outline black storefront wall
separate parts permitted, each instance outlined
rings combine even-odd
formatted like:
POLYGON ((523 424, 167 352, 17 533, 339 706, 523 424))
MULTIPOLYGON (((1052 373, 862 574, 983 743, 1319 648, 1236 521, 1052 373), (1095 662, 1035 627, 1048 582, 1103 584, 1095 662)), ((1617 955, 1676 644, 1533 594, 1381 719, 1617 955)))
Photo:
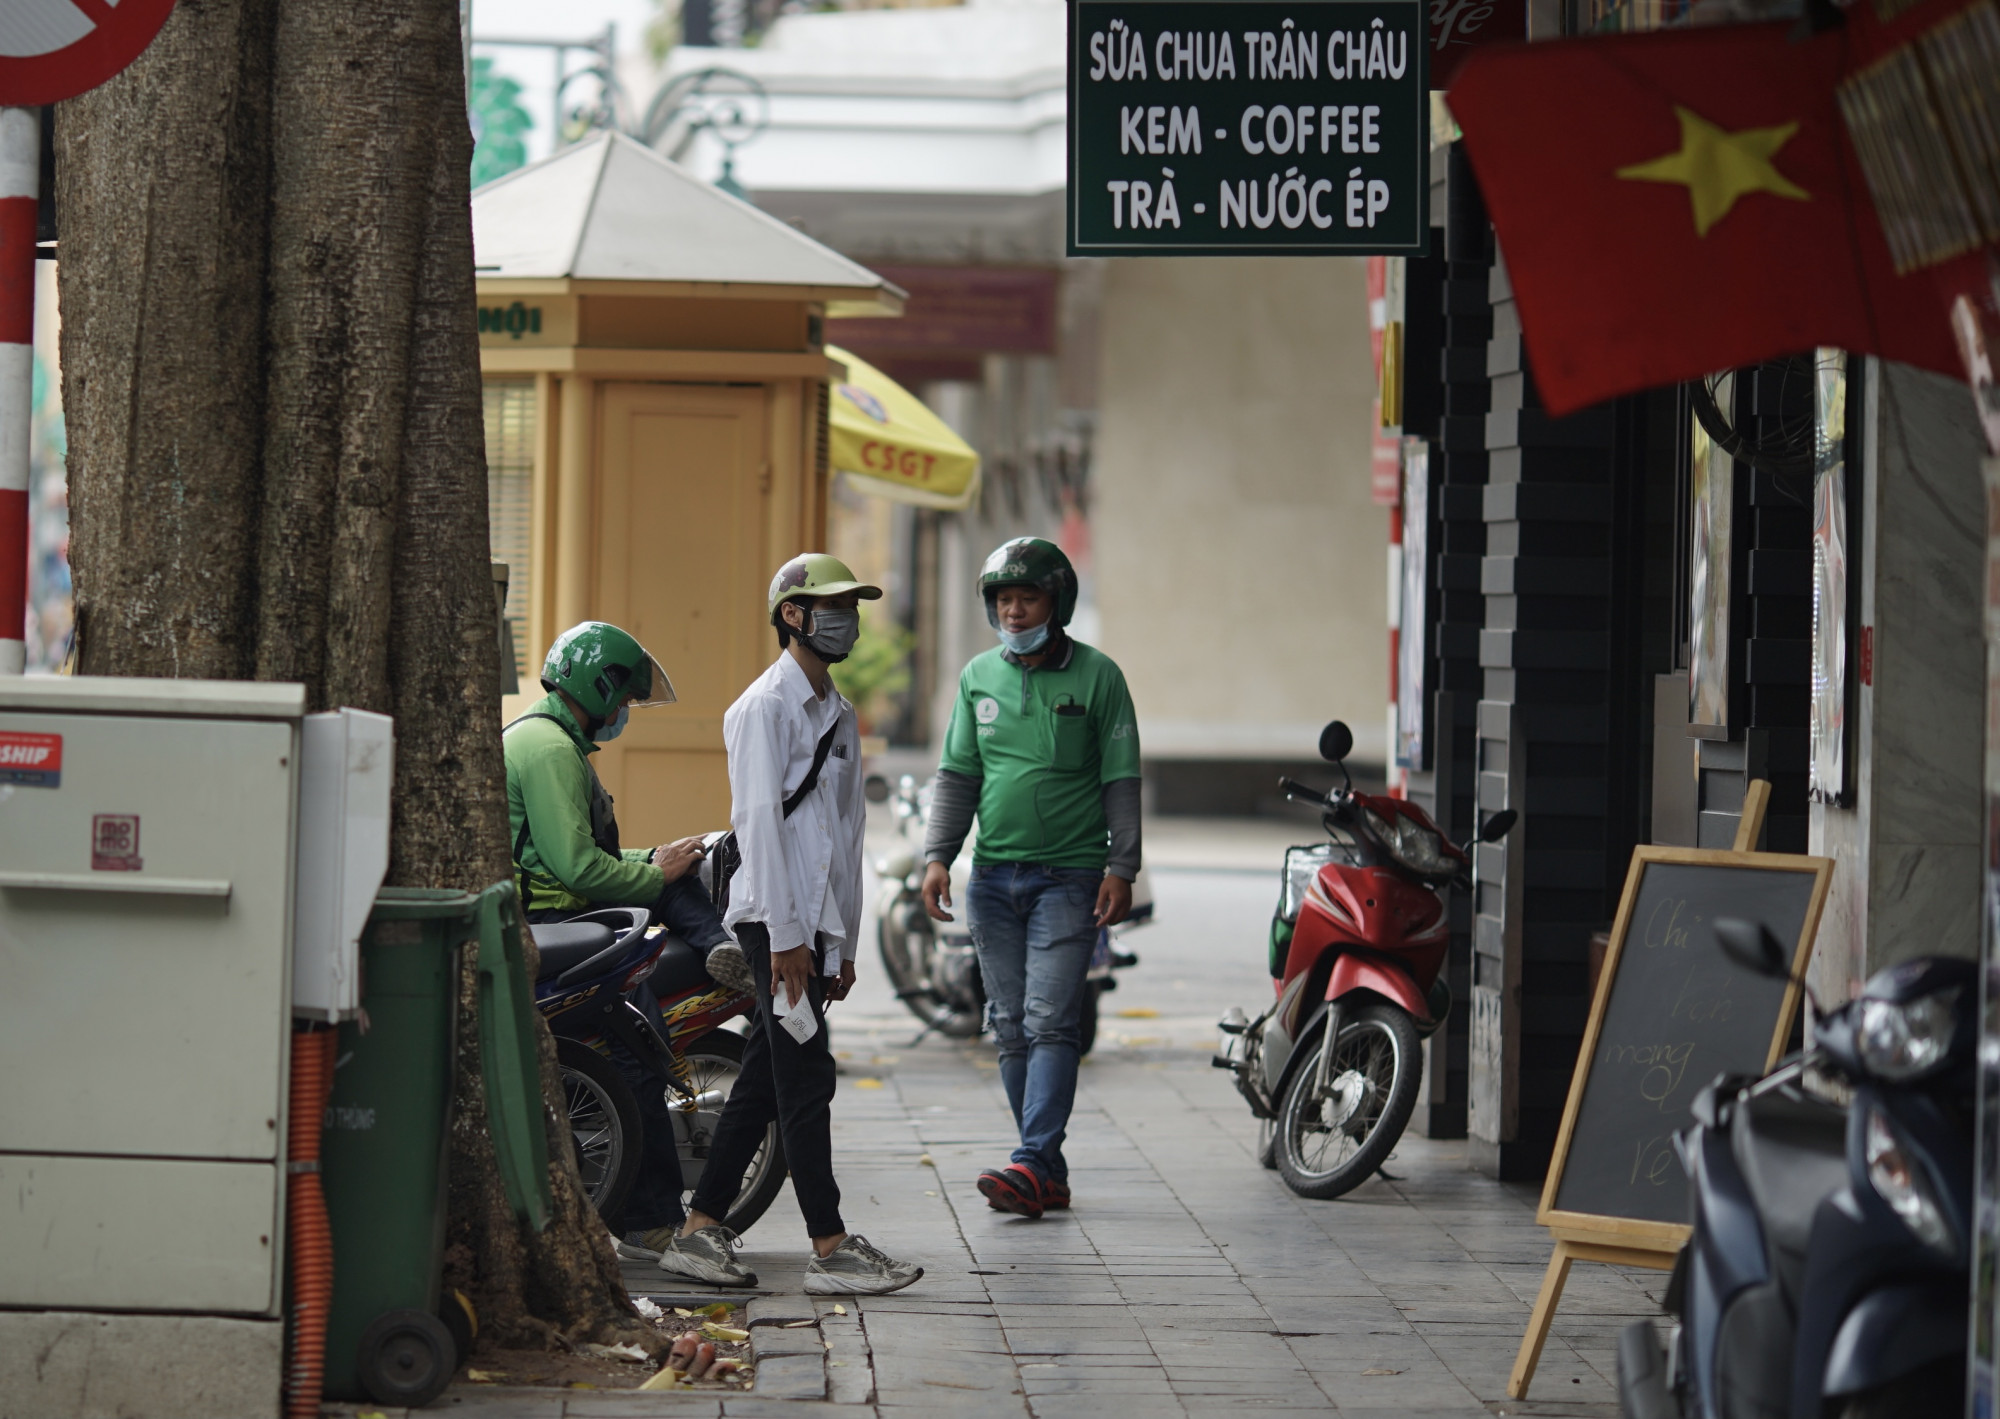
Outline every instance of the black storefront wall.
POLYGON ((1516 808, 1522 821, 1505 843, 1481 849, 1472 956, 1469 1121, 1474 1164, 1502 1178, 1535 1178, 1547 1168, 1588 1010, 1590 937, 1609 925, 1633 846, 1648 839, 1652 678, 1672 665, 1672 578, 1677 398, 1673 391, 1634 396, 1555 420, 1540 406, 1503 263, 1495 261, 1489 288, 1494 323, 1486 357, 1493 403, 1483 423, 1489 475, 1481 500, 1487 540, 1481 566, 1484 620, 1478 643, 1482 693, 1475 710, 1478 814, 1516 808))
MULTIPOLYGON (((1405 433, 1428 442, 1431 476, 1428 533, 1430 604, 1427 677, 1431 703, 1428 766, 1410 771, 1407 791, 1456 842, 1475 832, 1476 762, 1475 711, 1483 686, 1478 656, 1485 611, 1479 576, 1487 538, 1482 499, 1489 469, 1484 430, 1491 397, 1485 357, 1493 326, 1487 286, 1493 258, 1492 232, 1461 145, 1434 153, 1433 212, 1443 216, 1432 258, 1408 262, 1405 285, 1406 348, 1410 353, 1405 396, 1405 433)), ((1472 919, 1470 898, 1454 893, 1448 979, 1456 1002, 1449 1022, 1428 1043, 1424 1085, 1414 1126, 1430 1137, 1465 1137, 1467 1125, 1472 919)))

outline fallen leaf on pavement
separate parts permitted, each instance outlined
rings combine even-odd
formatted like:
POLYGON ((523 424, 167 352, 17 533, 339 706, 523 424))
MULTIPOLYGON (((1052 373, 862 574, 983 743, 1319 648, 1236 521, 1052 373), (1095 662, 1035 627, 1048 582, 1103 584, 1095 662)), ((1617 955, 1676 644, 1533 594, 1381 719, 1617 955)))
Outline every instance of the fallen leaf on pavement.
POLYGON ((468 1369, 467 1378, 476 1383, 497 1383, 504 1377, 494 1372, 474 1369, 468 1369))
POLYGON ((778 1328, 800 1328, 812 1326, 816 1324, 815 1320, 808 1318, 783 1322, 778 1328))
POLYGON ((846 1307, 842 1304, 836 1303, 832 1309, 836 1315, 844 1316, 848 1314, 846 1307))
POLYGON ((636 1387, 643 1391, 656 1391, 676 1388, 682 1382, 682 1372, 669 1366, 664 1367, 653 1376, 636 1387))
POLYGON ((1118 1018, 1131 1019, 1152 1019, 1160 1017, 1160 1012, 1156 1009, 1149 1007, 1131 1007, 1116 1011, 1118 1018))
POLYGON ((936 1165, 933 1157, 928 1153, 920 1155, 919 1162, 921 1166, 935 1167, 936 1165))
POLYGON ((854 1080, 855 1087, 866 1089, 879 1089, 883 1087, 882 1081, 878 1078, 864 1077, 854 1080))
POLYGON ((746 1341, 749 1337, 749 1331, 712 1323, 702 1325, 701 1334, 711 1341, 736 1342, 746 1341))
POLYGON ((1392 1376, 1402 1374, 1401 1370, 1382 1368, 1369 1368, 1360 1372, 1364 1376, 1392 1376))
POLYGON ((697 1308, 692 1314, 702 1316, 712 1320, 718 1321, 726 1319, 730 1313, 731 1308, 727 1302, 714 1302, 697 1308))

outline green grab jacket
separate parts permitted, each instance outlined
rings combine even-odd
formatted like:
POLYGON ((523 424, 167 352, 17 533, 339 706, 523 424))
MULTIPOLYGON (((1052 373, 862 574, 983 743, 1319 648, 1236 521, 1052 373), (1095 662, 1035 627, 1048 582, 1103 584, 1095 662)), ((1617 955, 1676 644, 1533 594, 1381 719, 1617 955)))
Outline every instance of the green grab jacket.
POLYGON ((503 743, 510 830, 517 884, 522 887, 524 910, 580 910, 592 905, 643 905, 652 903, 663 889, 660 871, 650 863, 650 849, 607 850, 593 831, 593 799, 602 797, 602 829, 608 829, 607 841, 617 841, 609 796, 604 794, 587 757, 596 752, 558 694, 550 693, 504 730, 503 743))

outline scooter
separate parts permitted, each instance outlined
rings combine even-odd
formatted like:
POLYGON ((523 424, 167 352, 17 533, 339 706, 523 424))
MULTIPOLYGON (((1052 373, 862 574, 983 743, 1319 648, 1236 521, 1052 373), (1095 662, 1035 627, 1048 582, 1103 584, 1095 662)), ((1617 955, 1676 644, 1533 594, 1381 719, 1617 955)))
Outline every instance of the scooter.
MULTIPOLYGON (((743 1037, 719 1027, 751 1010, 750 997, 717 984, 707 973, 704 954, 664 928, 652 927, 644 907, 613 907, 531 927, 540 957, 535 1001, 556 1039, 558 1061, 581 1180, 595 1209, 614 1218, 638 1176, 643 1126, 635 1090, 608 1056, 614 1039, 648 1067, 674 1120, 685 1199, 699 1183, 720 1114, 741 1068, 743 1037), (633 998, 643 982, 658 1000, 664 1035, 633 998)), ((772 1204, 788 1176, 776 1124, 772 1123, 724 1223, 736 1232, 747 1230, 772 1204)))
MULTIPOLYGON (((1421 1042, 1447 1019, 1452 997, 1442 972, 1450 938, 1446 894, 1453 886, 1470 887, 1470 847, 1454 846, 1420 808, 1406 800, 1356 793, 1342 761, 1352 750, 1352 733, 1336 720, 1321 732, 1319 754, 1341 768, 1346 785, 1327 794, 1285 777, 1279 784, 1288 799, 1320 806, 1329 842, 1288 849, 1269 943, 1276 1002, 1253 1020, 1234 1007, 1219 1022, 1224 1044, 1213 1065, 1234 1072, 1238 1089, 1264 1126, 1259 1160, 1277 1169, 1293 1193, 1318 1200, 1341 1196, 1372 1176, 1396 1145, 1414 1109, 1422 1069, 1421 1042)), ((1511 830, 1517 815, 1510 808, 1490 818, 1477 841, 1496 842, 1511 830)))
MULTIPOLYGON (((876 906, 878 945, 883 964, 899 998, 925 1027, 919 1038, 934 1031, 951 1038, 974 1038, 984 1030, 985 997, 972 937, 963 911, 954 923, 934 922, 922 906, 921 887, 925 866, 921 855, 930 788, 906 773, 893 791, 884 777, 871 774, 863 788, 870 802, 890 802, 900 841, 874 862, 882 886, 876 906)), ((1138 965, 1138 955, 1117 949, 1116 943, 1127 931, 1153 921, 1154 907, 1149 878, 1143 867, 1134 883, 1132 905, 1125 920, 1115 927, 1100 929, 1088 972, 1079 1028, 1081 1053, 1090 1053, 1097 1033, 1100 996, 1117 989, 1116 971, 1138 965)), ((952 900, 965 901, 971 856, 969 841, 950 871, 952 900)))
MULTIPOLYGON (((1811 1045, 1761 1079, 1721 1076, 1696 1097, 1693 1124, 1675 1139, 1691 1185, 1693 1230, 1669 1282, 1665 1308, 1676 1317, 1664 1353, 1652 1321, 1636 1321, 1620 1335, 1617 1372, 1625 1419, 1765 1419, 1935 1419, 1962 1414, 1966 1368, 1978 977, 1971 961, 1922 957, 1885 969, 1867 981, 1858 1000, 1815 1013, 1811 1045)), ((1766 929, 1723 920, 1716 928, 1726 954, 1745 967, 1776 978, 1790 978, 1785 949, 1766 929)))

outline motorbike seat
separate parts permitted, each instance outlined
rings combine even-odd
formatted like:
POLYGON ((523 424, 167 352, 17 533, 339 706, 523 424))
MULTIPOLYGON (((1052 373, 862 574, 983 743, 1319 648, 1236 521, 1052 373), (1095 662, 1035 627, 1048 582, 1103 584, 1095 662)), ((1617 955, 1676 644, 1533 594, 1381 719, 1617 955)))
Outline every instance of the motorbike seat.
POLYGON ((1756 1203, 1759 1219, 1788 1293, 1796 1296, 1815 1212, 1820 1201, 1848 1182, 1845 1111, 1789 1090, 1781 1090, 1741 1101, 1731 1122, 1731 1150, 1756 1203))
POLYGON ((611 926, 598 922, 559 922, 535 925, 530 929, 539 953, 538 980, 554 977, 612 947, 618 936, 611 926))
POLYGON ((692 989, 711 989, 716 984, 708 974, 706 967, 706 955, 675 935, 667 934, 663 937, 664 945, 655 968, 647 982, 656 997, 665 1000, 692 989))

